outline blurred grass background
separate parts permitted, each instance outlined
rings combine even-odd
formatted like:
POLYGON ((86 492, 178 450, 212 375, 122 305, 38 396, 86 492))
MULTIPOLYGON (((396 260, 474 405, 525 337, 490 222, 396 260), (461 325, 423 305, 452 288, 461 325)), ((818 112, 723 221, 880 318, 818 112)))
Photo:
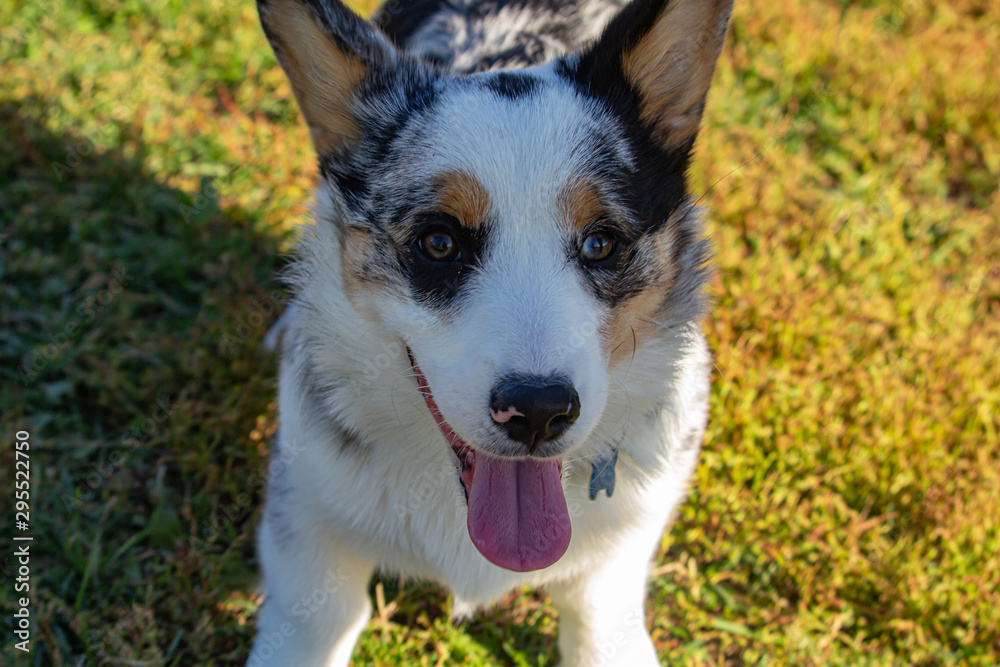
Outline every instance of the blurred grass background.
MULTIPOLYGON (((706 325, 718 357, 710 426, 693 493, 664 542, 651 585, 648 619, 663 660, 680 665, 995 665, 1000 663, 1000 199, 999 4, 990 0, 777 0, 739 3, 713 88, 692 177, 711 218, 720 264, 715 315, 706 325)), ((2 441, 10 444, 19 428, 32 432, 34 653, 27 658, 12 648, 13 563, 8 547, 2 558, 3 661, 35 665, 243 665, 258 599, 253 540, 269 435, 274 431, 274 360, 257 346, 286 297, 274 277, 316 174, 307 134, 248 0, 82 0, 70 3, 6 0, 0 4, 0 332, 2 441)), ((542 593, 514 594, 497 609, 453 628, 447 619, 448 599, 435 587, 383 579, 371 584, 376 613, 354 655, 357 665, 552 665, 556 620, 542 593)), ((14 453, 5 443, 0 460, 4 506, 12 495, 14 453)))

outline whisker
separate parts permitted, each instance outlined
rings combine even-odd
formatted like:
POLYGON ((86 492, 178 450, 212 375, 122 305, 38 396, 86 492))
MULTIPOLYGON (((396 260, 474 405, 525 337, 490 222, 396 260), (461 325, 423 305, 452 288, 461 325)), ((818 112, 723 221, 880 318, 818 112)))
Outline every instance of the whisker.
POLYGON ((763 156, 763 151, 758 151, 754 156, 741 164, 729 172, 719 179, 711 186, 694 202, 693 206, 696 206, 706 196, 720 183, 736 172, 741 170, 746 165, 759 159, 763 156))

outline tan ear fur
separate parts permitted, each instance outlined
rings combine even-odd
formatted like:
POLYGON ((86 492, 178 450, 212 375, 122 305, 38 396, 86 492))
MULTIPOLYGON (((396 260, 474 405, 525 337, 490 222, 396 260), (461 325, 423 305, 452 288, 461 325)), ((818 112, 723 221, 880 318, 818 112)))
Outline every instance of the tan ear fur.
POLYGON ((345 144, 359 137, 360 129, 351 110, 351 103, 355 90, 368 74, 368 67, 360 58, 341 49, 334 40, 323 31, 305 5, 298 0, 271 0, 261 12, 261 18, 279 61, 291 82, 296 98, 309 127, 316 150, 320 155, 341 150, 345 144))
POLYGON ((668 147, 676 147, 691 138, 696 133, 700 123, 702 102, 709 88, 716 61, 724 41, 733 0, 671 0, 660 13, 651 29, 640 39, 637 45, 622 55, 622 69, 629 82, 639 91, 642 101, 641 119, 653 129, 654 137, 668 147))

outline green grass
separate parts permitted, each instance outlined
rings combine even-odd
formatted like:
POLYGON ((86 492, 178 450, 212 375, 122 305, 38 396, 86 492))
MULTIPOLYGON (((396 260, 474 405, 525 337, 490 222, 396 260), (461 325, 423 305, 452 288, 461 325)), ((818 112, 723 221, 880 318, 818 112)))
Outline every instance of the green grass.
MULTIPOLYGON (((711 216, 720 263, 715 315, 705 324, 718 357, 710 426, 693 493, 663 543, 647 612, 662 658, 677 665, 994 665, 1000 663, 1000 127, 996 47, 1000 40, 1000 5, 982 0, 881 2, 739 2, 713 91, 692 177, 711 216)), ((10 544, 1 557, 5 665, 242 665, 258 601, 253 536, 269 437, 275 428, 274 361, 257 346, 285 297, 275 277, 316 173, 307 134, 247 0, 87 0, 69 3, 17 0, 0 4, 0 356, 2 363, 0 493, 11 508, 15 430, 31 431, 34 641, 30 657, 13 650, 10 544)), ((434 586, 385 579, 371 584, 377 611, 354 656, 356 665, 554 665, 556 618, 541 593, 524 592, 457 628, 448 622, 449 600, 434 586)))

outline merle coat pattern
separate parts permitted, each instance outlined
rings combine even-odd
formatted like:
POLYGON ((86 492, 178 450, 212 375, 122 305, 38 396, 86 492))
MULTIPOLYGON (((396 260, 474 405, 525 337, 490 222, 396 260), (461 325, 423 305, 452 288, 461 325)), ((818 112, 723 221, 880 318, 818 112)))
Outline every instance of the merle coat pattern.
POLYGON ((258 0, 262 26, 290 82, 317 149, 321 175, 311 225, 303 229, 289 278, 295 295, 281 322, 280 433, 273 446, 269 492, 258 536, 265 599, 248 665, 345 666, 370 613, 367 585, 375 570, 440 582, 453 593, 455 617, 464 616, 522 585, 544 586, 560 613, 559 651, 564 665, 658 665, 645 624, 644 598, 649 564, 694 469, 707 416, 710 358, 700 327, 711 256, 700 217, 687 189, 686 174, 715 63, 724 41, 732 0, 390 1, 368 23, 335 0, 258 0))

